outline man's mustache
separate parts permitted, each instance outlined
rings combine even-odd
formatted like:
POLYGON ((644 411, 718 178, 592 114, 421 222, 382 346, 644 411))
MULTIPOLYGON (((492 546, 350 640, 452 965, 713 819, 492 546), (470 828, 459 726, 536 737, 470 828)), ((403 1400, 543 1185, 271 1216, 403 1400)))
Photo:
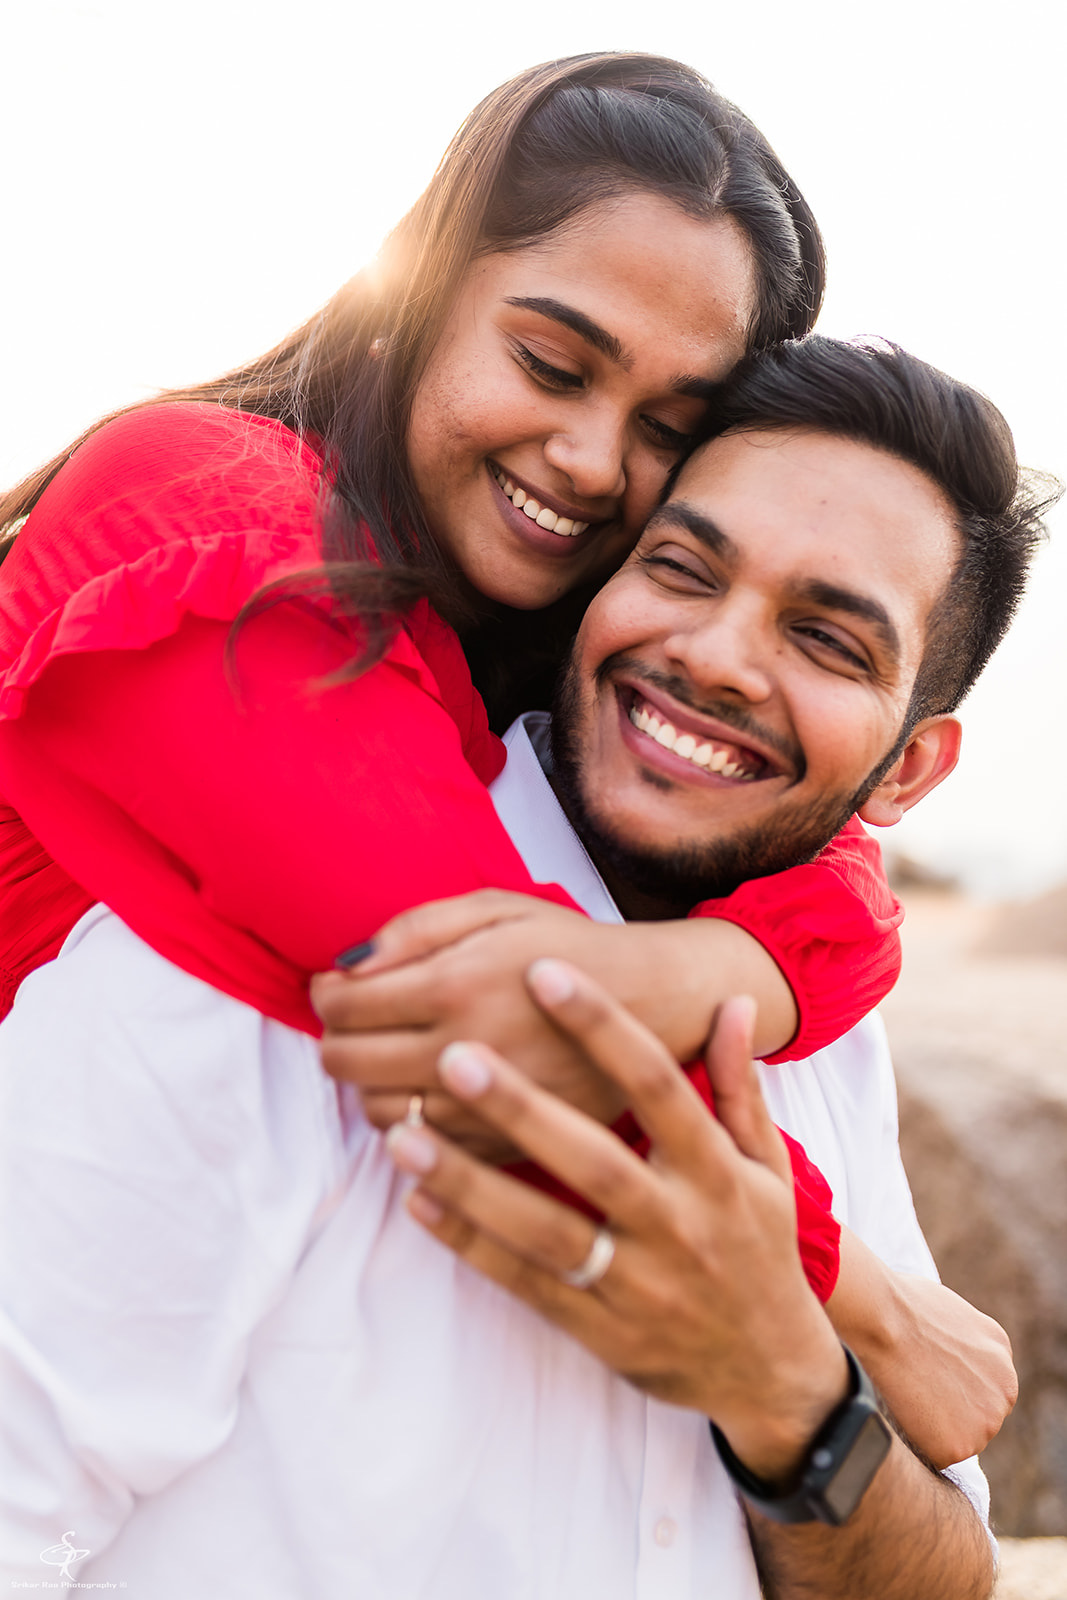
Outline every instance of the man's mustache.
POLYGON ((802 781, 806 772, 806 758, 800 745, 765 727, 749 712, 725 700, 698 700, 686 680, 648 667, 637 658, 618 652, 604 659, 595 670, 594 677, 597 687, 602 688, 616 675, 625 674, 628 678, 645 683, 666 693, 695 713, 714 719, 780 755, 795 774, 794 782, 802 781))

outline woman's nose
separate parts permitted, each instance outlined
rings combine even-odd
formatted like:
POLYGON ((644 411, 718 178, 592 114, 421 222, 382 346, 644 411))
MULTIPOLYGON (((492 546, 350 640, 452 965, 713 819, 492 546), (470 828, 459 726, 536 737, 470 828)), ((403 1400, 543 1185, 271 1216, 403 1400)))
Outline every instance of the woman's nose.
POLYGON ((567 477, 576 495, 584 500, 621 499, 626 487, 624 426, 612 417, 593 417, 586 415, 573 421, 567 430, 551 434, 544 444, 544 456, 550 466, 567 477))

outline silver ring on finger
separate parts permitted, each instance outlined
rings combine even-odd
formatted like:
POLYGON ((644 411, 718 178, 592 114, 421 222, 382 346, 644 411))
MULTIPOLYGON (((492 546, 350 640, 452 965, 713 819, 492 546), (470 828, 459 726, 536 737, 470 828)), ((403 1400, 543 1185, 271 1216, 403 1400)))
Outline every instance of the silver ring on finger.
POLYGON ((577 1268, 559 1273, 560 1280, 566 1285, 579 1290, 586 1290, 596 1285, 604 1278, 614 1259, 616 1244, 614 1234, 605 1226, 601 1226, 597 1230, 586 1258, 577 1268))
POLYGON ((423 1110, 424 1104, 424 1096, 420 1093, 415 1093, 410 1096, 408 1107, 403 1121, 406 1126, 414 1128, 420 1128, 425 1126, 425 1119, 423 1110))

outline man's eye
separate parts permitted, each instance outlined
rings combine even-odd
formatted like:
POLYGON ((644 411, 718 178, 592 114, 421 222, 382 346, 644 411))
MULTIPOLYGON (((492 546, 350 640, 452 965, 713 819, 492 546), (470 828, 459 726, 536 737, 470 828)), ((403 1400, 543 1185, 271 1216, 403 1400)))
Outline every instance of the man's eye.
POLYGON ((706 574, 700 573, 679 560, 663 555, 640 555, 637 559, 656 581, 673 589, 701 590, 706 591, 709 586, 709 580, 706 574))
POLYGON ((536 355, 528 347, 516 342, 515 350, 520 363, 535 377, 541 382, 553 388, 577 389, 582 387, 583 381, 581 375, 554 367, 536 355))
POLYGON ((798 630, 803 637, 809 640, 821 650, 826 651, 866 674, 870 669, 868 661, 854 651, 840 639, 823 629, 808 624, 798 630))

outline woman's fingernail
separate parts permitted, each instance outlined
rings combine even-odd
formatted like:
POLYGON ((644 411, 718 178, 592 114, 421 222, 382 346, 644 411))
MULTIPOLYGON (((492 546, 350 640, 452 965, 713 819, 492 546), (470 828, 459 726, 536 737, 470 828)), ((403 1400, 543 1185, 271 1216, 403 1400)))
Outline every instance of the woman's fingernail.
POLYGON ((385 1140, 389 1154, 400 1169, 411 1174, 420 1175, 432 1171, 437 1164, 437 1150, 433 1139, 425 1133, 404 1123, 396 1123, 388 1130, 385 1140))
POLYGON ((374 940, 368 940, 350 947, 334 957, 334 967, 347 970, 359 964, 370 957, 375 952, 376 944, 374 940))
POLYGON ((430 1227, 436 1226, 443 1218, 445 1214, 444 1209, 433 1197, 418 1189, 414 1189, 407 1195, 406 1204, 409 1213, 419 1222, 430 1227))
POLYGON ((528 970, 527 978, 537 998, 550 1004, 561 1003, 572 998, 575 992, 575 983, 570 970, 563 964, 555 960, 546 958, 534 962, 528 970))
POLYGON ((491 1081, 491 1071, 484 1058, 466 1044, 455 1042, 445 1047, 438 1060, 438 1068, 441 1078, 452 1091, 464 1097, 474 1097, 484 1093, 491 1081))

